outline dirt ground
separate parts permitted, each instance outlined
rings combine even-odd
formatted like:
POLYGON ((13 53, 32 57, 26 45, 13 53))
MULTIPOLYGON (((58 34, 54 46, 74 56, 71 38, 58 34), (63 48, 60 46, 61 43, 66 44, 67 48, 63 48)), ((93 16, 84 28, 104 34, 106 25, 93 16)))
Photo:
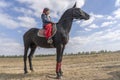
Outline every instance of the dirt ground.
MULTIPOLYGON (((62 80, 120 80, 120 55, 119 53, 115 53, 113 54, 101 54, 83 55, 65 56, 64 55, 62 68, 63 70, 63 76, 62 80)), ((27 75, 24 75, 23 73, 23 59, 21 58, 0 58, 0 80, 56 80, 55 77, 56 77, 55 70, 56 61, 55 56, 50 56, 52 57, 34 57, 33 60, 33 67, 35 71, 34 72, 30 72, 30 69, 29 72, 27 75)), ((29 67, 27 68, 29 69, 29 67)))

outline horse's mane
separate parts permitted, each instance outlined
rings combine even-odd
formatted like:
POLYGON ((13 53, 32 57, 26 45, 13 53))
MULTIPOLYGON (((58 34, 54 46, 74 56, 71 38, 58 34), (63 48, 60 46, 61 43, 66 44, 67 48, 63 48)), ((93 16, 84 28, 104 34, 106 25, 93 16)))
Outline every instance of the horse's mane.
POLYGON ((68 9, 62 14, 62 15, 58 22, 58 23, 64 21, 67 17, 68 19, 68 15, 69 17, 72 13, 70 12, 72 12, 72 8, 68 9))

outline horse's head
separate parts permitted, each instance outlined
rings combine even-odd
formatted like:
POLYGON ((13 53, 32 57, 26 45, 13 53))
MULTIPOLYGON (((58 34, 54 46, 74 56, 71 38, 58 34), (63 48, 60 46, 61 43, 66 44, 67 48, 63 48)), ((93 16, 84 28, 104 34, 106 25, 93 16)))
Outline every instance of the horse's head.
POLYGON ((76 2, 75 4, 71 9, 73 18, 76 19, 81 19, 88 20, 90 18, 89 14, 88 14, 84 11, 79 8, 76 7, 76 2))

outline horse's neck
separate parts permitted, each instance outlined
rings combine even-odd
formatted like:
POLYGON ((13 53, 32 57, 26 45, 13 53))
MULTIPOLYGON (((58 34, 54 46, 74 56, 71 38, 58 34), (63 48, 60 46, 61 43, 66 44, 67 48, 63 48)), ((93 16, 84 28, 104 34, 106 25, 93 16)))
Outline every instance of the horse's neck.
POLYGON ((63 19, 61 18, 60 21, 58 23, 60 25, 60 27, 62 27, 68 33, 70 32, 72 26, 73 18, 68 18, 68 19, 66 18, 65 21, 64 18, 63 19), (62 21, 63 20, 63 21, 62 21))

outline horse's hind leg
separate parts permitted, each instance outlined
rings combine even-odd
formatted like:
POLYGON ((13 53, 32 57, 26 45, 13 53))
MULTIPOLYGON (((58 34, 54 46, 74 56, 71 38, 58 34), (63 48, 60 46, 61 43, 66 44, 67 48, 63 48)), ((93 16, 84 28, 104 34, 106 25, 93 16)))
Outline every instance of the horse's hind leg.
POLYGON ((28 73, 27 68, 27 62, 26 64, 27 60, 27 55, 29 47, 30 46, 25 46, 24 51, 24 72, 25 74, 28 73))
POLYGON ((30 47, 31 49, 30 53, 28 57, 29 58, 29 62, 30 70, 33 71, 35 71, 33 69, 32 62, 32 58, 34 53, 36 49, 36 45, 33 45, 30 47))

